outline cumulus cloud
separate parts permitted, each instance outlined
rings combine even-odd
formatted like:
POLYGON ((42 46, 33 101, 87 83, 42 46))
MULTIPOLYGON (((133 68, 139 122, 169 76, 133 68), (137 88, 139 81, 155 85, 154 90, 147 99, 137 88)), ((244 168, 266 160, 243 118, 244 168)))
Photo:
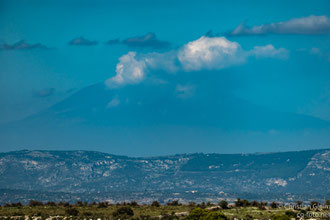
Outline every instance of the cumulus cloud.
POLYGON ((302 48, 295 50, 298 52, 308 54, 314 56, 315 56, 321 59, 325 59, 326 61, 330 61, 330 51, 326 49, 322 48, 322 49, 317 47, 314 47, 310 48, 302 48))
MULTIPOLYGON (((153 70, 161 70, 171 73, 175 73, 179 71, 185 71, 187 72, 205 70, 218 70, 245 62, 248 57, 253 56, 260 58, 287 58, 288 54, 287 50, 283 48, 276 49, 273 45, 259 46, 254 47, 254 49, 247 51, 243 50, 239 44, 228 40, 224 37, 210 37, 202 36, 202 37, 194 41, 187 43, 177 50, 164 53, 156 53, 138 54, 135 52, 131 52, 119 58, 119 62, 116 67, 116 75, 106 80, 106 85, 111 88, 113 88, 128 84, 136 84, 141 82, 146 76, 148 71, 153 70)), ((188 95, 188 87, 178 86, 177 91, 188 95)))
POLYGON ((203 36, 197 40, 188 43, 181 48, 178 53, 178 58, 184 70, 188 71, 192 71, 204 69, 221 69, 225 67, 230 66, 234 64, 244 62, 244 56, 241 52, 240 44, 230 41, 223 37, 216 37, 212 38, 203 36))
POLYGON ((56 92, 55 88, 44 88, 46 89, 39 90, 34 92, 34 95, 37 97, 43 98, 51 96, 55 93, 55 90, 56 92))
POLYGON ((123 40, 122 43, 130 47, 147 47, 155 49, 159 49, 168 48, 170 45, 170 43, 166 41, 164 41, 158 40, 155 34, 156 33, 147 33, 146 35, 133 37, 123 40))
POLYGON ((330 34, 330 20, 326 15, 319 16, 311 15, 307 17, 296 18, 286 21, 267 24, 264 24, 257 26, 250 27, 246 26, 246 22, 244 22, 234 29, 229 35, 249 35, 272 34, 330 34))
POLYGON ((146 72, 146 63, 144 58, 141 59, 137 58, 137 53, 135 52, 129 52, 129 53, 119 58, 119 62, 116 67, 116 75, 106 81, 106 85, 110 87, 115 87, 120 85, 131 84, 136 84, 140 82, 144 79, 146 72))
POLYGON ((166 70, 167 72, 174 73, 178 71, 179 69, 177 62, 177 51, 171 51, 169 52, 164 53, 160 53, 152 52, 154 53, 149 53, 146 55, 145 56, 145 62, 148 67, 149 68, 155 70, 166 70))
POLYGON ((96 41, 92 41, 87 39, 83 37, 79 37, 72 39, 69 43, 69 45, 73 45, 88 46, 93 46, 98 44, 98 42, 96 41))
POLYGON ((269 44, 265 46, 255 46, 253 50, 250 51, 250 53, 254 55, 258 58, 272 58, 287 59, 289 55, 289 51, 287 49, 283 48, 276 49, 273 45, 269 44))
POLYGON ((39 43, 34 44, 30 44, 25 41, 24 39, 13 44, 8 44, 4 43, 0 45, 0 49, 5 50, 23 50, 40 49, 51 49, 46 46, 39 43))

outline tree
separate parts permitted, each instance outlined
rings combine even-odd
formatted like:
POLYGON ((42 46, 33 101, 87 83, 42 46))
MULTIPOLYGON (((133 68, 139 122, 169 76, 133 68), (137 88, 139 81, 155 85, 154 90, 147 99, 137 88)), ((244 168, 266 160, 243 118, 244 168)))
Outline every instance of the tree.
POLYGON ((167 203, 168 206, 178 206, 182 205, 181 202, 180 204, 178 200, 174 200, 172 201, 167 203))
POLYGON ((151 205, 152 206, 156 207, 160 207, 160 203, 157 201, 153 201, 151 205))
POLYGON ((222 200, 217 204, 223 209, 228 209, 228 202, 226 200, 222 200))
POLYGON ((247 200, 242 200, 239 198, 238 197, 236 202, 235 200, 235 203, 236 207, 247 207, 251 205, 249 201, 247 200))
POLYGON ((273 201, 270 205, 270 207, 274 209, 278 208, 278 203, 277 203, 273 201))
POLYGON ((259 202, 254 200, 254 201, 251 202, 251 206, 255 207, 259 207, 260 203, 259 205, 259 202))

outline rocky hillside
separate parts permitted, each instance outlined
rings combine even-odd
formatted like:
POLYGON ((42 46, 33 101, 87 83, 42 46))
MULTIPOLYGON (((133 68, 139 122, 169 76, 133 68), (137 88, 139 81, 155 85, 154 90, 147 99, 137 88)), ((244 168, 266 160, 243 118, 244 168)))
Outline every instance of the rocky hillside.
POLYGON ((178 194, 210 193, 221 197, 247 195, 254 195, 256 199, 275 194, 280 195, 298 195, 308 198, 315 195, 326 197, 330 195, 330 149, 316 150, 293 152, 258 154, 186 154, 170 156, 139 158, 120 156, 97 152, 87 151, 30 151, 26 150, 4 153, 0 153, 0 189, 5 190, 21 190, 38 192, 77 193, 92 193, 107 194, 147 192, 162 192, 178 194))

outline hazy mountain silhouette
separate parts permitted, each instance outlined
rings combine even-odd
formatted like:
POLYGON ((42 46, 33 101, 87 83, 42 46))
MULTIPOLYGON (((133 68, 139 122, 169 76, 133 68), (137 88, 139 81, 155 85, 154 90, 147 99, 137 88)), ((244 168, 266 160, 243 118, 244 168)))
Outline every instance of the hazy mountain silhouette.
POLYGON ((308 149, 312 146, 320 148, 327 147, 327 130, 330 126, 328 122, 314 117, 291 113, 277 112, 248 102, 223 91, 215 89, 206 90, 202 88, 181 87, 167 83, 146 83, 139 85, 128 86, 118 89, 109 89, 102 82, 82 89, 64 100, 47 109, 22 120, 1 127, 0 133, 4 149, 15 149, 35 147, 45 149, 96 149, 119 154, 142 155, 151 155, 175 153, 210 152, 245 152, 308 149), (317 136, 310 136, 306 129, 312 129, 317 136), (265 137, 255 136, 257 134, 265 135, 265 137), (303 136, 298 132, 305 132, 303 136), (227 151, 232 148, 236 151, 227 151), (237 132, 242 136, 236 136, 237 132), (271 136, 275 134, 283 136, 271 136))
POLYGON ((252 104, 244 100, 228 94, 206 94, 195 92, 195 97, 185 97, 171 85, 140 85, 130 86, 117 90, 109 89, 102 83, 84 88, 61 102, 39 113, 20 121, 19 123, 44 126, 49 125, 52 123, 61 125, 84 124, 104 125, 108 126, 119 125, 133 126, 138 125, 182 125, 213 126, 225 129, 261 130, 274 129, 290 129, 321 128, 328 127, 330 123, 314 117, 291 113, 276 112, 266 108, 252 104))

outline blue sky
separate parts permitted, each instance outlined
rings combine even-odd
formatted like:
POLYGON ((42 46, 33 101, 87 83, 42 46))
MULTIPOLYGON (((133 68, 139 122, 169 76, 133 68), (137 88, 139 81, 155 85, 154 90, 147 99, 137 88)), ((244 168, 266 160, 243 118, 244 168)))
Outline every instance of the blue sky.
MULTIPOLYGON (((312 116, 330 122, 330 5, 328 1, 163 1, 133 1, 127 0, 113 1, 10 1, 0 1, 0 95, 0 123, 6 123, 22 119, 45 109, 69 97, 85 87, 98 83, 106 82, 106 86, 117 94, 108 104, 115 107, 123 103, 120 91, 131 86, 136 87, 136 93, 142 92, 144 83, 168 83, 172 85, 178 97, 198 102, 198 94, 210 94, 215 91, 245 100, 250 103, 276 111, 312 116), (26 44, 16 43, 25 39, 26 44), (205 34, 212 29, 212 34, 205 34), (197 54, 192 55, 197 47, 197 54)), ((323 131, 322 141, 314 147, 328 147, 330 136, 327 131, 323 131)), ((284 140, 268 150, 274 151, 290 144, 284 140)), ((235 134, 220 134, 228 143, 235 138, 235 134)), ((16 145, 8 141, 5 150, 18 149, 16 145)), ((228 150, 212 147, 207 151, 228 152, 228 150)), ((122 153, 128 153, 102 147, 98 150, 122 153)), ((183 136, 177 135, 176 139, 185 142, 189 135, 183 136)), ((267 149, 249 147, 249 151, 267 151, 267 149)), ((175 153, 175 149, 171 151, 155 151, 154 153, 175 153)), ((209 132, 198 125, 195 129, 207 133, 209 132)), ((211 103, 214 97, 205 95, 211 103)), ((196 145, 194 151, 204 151, 196 145)), ((238 147, 236 151, 244 151, 244 147, 238 147)), ((318 137, 314 137, 310 139, 311 143, 318 137)), ((209 145, 218 146, 215 141, 209 145)), ((160 92, 154 91, 156 98, 160 92)), ((241 132, 248 134, 250 130, 241 132)), ((252 146, 252 142, 246 145, 252 146)))

